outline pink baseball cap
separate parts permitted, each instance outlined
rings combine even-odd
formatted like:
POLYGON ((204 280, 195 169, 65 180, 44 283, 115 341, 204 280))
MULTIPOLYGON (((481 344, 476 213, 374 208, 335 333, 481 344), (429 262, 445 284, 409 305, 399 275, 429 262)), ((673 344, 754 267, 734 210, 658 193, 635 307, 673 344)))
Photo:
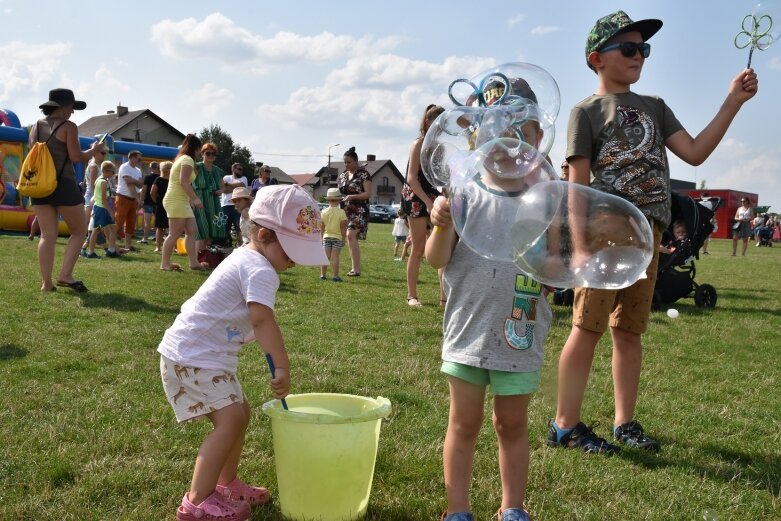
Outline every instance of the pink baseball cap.
POLYGON ((325 265, 329 263, 321 243, 321 234, 322 222, 318 204, 303 188, 297 185, 270 185, 259 190, 249 210, 250 219, 257 224, 275 232, 287 256, 294 262, 301 265, 325 265))

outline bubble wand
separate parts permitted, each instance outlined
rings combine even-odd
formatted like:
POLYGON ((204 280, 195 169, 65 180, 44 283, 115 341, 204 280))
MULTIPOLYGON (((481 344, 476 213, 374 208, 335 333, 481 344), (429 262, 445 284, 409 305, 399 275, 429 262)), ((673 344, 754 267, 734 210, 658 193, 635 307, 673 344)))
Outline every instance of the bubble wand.
POLYGON ((773 19, 770 15, 766 14, 759 15, 755 14, 749 14, 744 17, 741 26, 741 30, 736 36, 734 40, 734 45, 739 49, 744 49, 750 46, 747 68, 750 67, 754 49, 765 50, 776 40, 772 32, 774 24, 773 19))
MULTIPOLYGON (((271 373, 272 379, 275 378, 275 367, 272 356, 266 352, 265 356, 271 373)), ((284 397, 281 401, 284 410, 288 410, 288 406, 284 397)))

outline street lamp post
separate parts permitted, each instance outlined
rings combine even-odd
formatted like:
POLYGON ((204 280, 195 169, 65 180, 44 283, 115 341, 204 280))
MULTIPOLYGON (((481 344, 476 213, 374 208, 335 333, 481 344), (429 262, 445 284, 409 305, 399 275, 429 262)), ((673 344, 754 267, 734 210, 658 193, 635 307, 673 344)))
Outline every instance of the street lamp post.
POLYGON ((328 147, 328 160, 327 171, 330 182, 330 178, 331 158, 331 149, 335 147, 341 145, 339 144, 335 144, 328 147))

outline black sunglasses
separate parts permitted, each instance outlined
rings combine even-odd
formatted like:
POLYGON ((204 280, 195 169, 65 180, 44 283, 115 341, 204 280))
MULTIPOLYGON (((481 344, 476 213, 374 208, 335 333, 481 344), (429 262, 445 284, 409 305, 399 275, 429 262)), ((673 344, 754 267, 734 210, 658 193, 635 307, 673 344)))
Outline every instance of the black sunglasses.
POLYGON ((651 45, 647 43, 621 42, 602 47, 599 51, 601 53, 616 49, 620 50, 622 56, 629 58, 634 57, 639 50, 643 58, 649 58, 651 45))

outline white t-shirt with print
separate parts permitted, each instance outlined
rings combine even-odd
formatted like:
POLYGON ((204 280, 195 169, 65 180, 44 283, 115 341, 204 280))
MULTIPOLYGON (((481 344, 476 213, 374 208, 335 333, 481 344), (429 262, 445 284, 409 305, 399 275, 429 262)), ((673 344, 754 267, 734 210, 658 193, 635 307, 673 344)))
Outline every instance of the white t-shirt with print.
MULTIPOLYGON (((223 176, 223 183, 227 183, 234 184, 240 181, 245 187, 249 186, 247 178, 245 177, 236 178, 231 174, 223 176)), ((227 193, 221 194, 221 206, 233 206, 233 204, 230 200, 232 197, 232 189, 227 193)))
POLYGON ((255 339, 247 304, 253 301, 274 309, 276 295, 279 285, 279 276, 268 260, 255 250, 248 248, 238 248, 222 261, 196 293, 182 305, 180 313, 171 327, 167 329, 157 351, 172 361, 185 366, 226 371, 235 373, 238 365, 238 353, 242 345, 255 339))

